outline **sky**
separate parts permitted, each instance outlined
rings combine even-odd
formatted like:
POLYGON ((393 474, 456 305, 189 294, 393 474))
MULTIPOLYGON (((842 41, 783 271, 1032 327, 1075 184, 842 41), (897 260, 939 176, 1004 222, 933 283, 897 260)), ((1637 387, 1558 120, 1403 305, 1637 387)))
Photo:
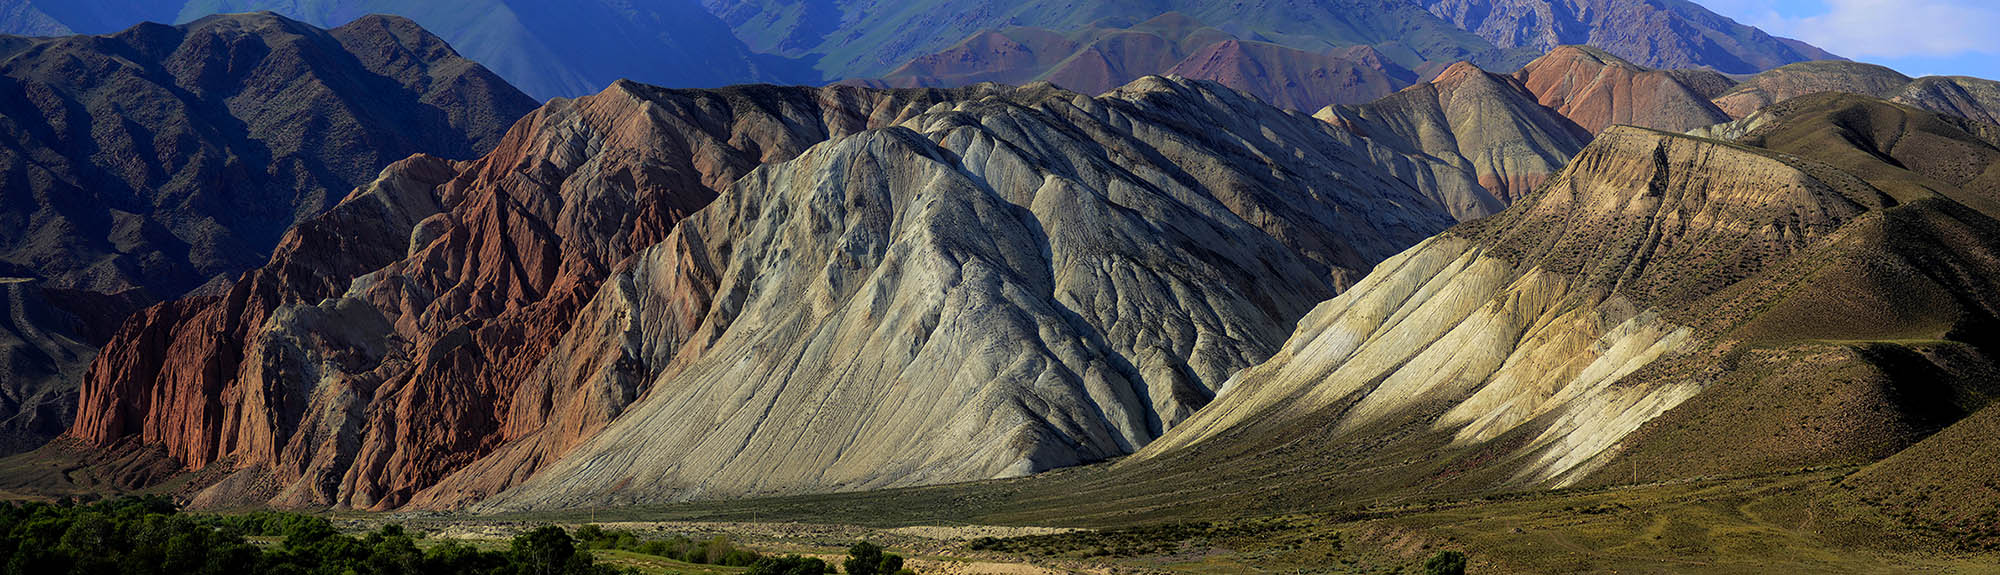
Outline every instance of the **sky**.
POLYGON ((1845 58, 1889 66, 1909 76, 1940 75, 1965 75, 2000 80, 2000 0, 1695 0, 1711 10, 1773 34, 1802 40, 1845 58))

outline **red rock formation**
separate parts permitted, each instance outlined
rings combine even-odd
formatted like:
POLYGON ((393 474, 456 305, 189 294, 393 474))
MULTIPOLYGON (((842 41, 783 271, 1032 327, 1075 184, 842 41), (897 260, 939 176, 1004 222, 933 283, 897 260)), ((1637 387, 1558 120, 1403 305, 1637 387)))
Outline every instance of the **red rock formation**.
POLYGON ((1730 117, 1673 74, 1639 67, 1601 50, 1579 46, 1562 46, 1529 64, 1514 75, 1543 105, 1553 109, 1594 134, 1614 124, 1632 125, 1673 132, 1681 132, 1728 121, 1730 117))
POLYGON ((846 86, 820 89, 755 87, 683 93, 622 82, 593 97, 553 102, 520 122, 485 159, 457 165, 423 156, 399 163, 326 214, 292 231, 267 266, 244 276, 226 294, 171 302, 146 310, 121 330, 90 370, 73 436, 91 445, 109 446, 129 438, 160 445, 193 470, 218 465, 241 471, 205 493, 201 501, 269 501, 276 504, 393 508, 459 466, 541 425, 567 398, 527 395, 539 405, 516 405, 514 388, 547 355, 607 275, 636 249, 658 242, 678 219, 706 204, 720 190, 762 163, 785 160, 830 137, 888 124, 954 95, 939 91, 873 92, 846 86))

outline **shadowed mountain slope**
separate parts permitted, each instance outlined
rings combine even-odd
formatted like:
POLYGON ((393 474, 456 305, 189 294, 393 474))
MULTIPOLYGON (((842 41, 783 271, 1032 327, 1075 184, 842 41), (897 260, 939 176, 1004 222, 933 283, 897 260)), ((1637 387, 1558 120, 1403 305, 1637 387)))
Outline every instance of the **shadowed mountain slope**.
POLYGON ((534 106, 526 97, 405 19, 372 17, 328 32, 268 14, 206 19, 180 28, 146 24, 115 35, 36 39, 14 44, 0 64, 0 137, 0 177, 8 178, 0 218, 11 232, 0 238, 0 259, 35 270, 55 287, 111 292, 138 287, 163 295, 175 295, 215 277, 256 266, 287 227, 322 211, 389 163, 420 151, 467 159, 491 149, 507 126, 534 106))
POLYGON ((114 35, 0 39, 0 208, 0 276, 7 276, 5 364, 0 374, 0 453, 29 448, 61 432, 72 415, 82 369, 126 313, 159 297, 176 295, 259 264, 291 223, 310 218, 390 163, 421 150, 465 159, 493 149, 505 127, 534 107, 530 99, 405 19, 368 17, 338 29, 321 30, 268 14, 209 18, 179 28, 146 24, 114 35))
POLYGON ((1123 28, 1101 21, 1079 32, 1063 33, 1047 29, 1016 27, 978 33, 946 51, 916 58, 878 81, 862 82, 867 85, 902 87, 963 85, 984 81, 1018 84, 1043 81, 1086 94, 1100 94, 1146 75, 1161 74, 1214 81, 1252 94, 1279 107, 1310 111, 1332 104, 1356 104, 1371 101, 1413 83, 1417 76, 1366 45, 1313 53, 1270 43, 1246 41, 1177 13, 1169 13, 1123 28))
POLYGON ((817 81, 804 65, 781 58, 755 54, 695 2, 684 0, 593 0, 556 2, 539 0, 186 0, 177 13, 179 22, 214 14, 269 10, 320 26, 339 26, 368 14, 393 14, 411 18, 536 98, 575 97, 595 93, 621 77, 691 89, 757 82, 784 83, 817 81))
POLYGON ((921 2, 860 1, 835 4, 778 0, 707 0, 703 3, 751 47, 790 57, 817 59, 816 67, 828 78, 871 78, 885 76, 907 61, 942 52, 974 35, 1018 26, 1063 31, 1100 27, 1128 27, 1172 12, 1214 26, 1239 39, 1266 42, 1312 53, 1364 44, 1397 53, 1391 57, 1407 68, 1427 60, 1448 62, 1477 57, 1509 69, 1533 56, 1500 53, 1484 40, 1439 19, 1411 2, 1375 0, 1313 0, 1305 2, 1216 3, 1187 0, 1142 3, 1090 1, 1081 3, 1047 0, 1001 4, 984 0, 937 0, 921 2))

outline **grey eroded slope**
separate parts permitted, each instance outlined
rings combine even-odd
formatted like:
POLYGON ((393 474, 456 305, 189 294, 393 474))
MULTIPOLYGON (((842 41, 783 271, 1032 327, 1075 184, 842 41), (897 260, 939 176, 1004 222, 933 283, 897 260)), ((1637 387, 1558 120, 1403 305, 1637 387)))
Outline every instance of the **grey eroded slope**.
MULTIPOLYGON (((1054 91, 941 105, 898 126, 820 144, 797 159, 754 171, 610 281, 578 325, 598 316, 630 317, 640 342, 672 341, 677 351, 615 344, 582 347, 672 356, 636 402, 600 434, 525 482, 480 505, 490 510, 899 486, 1013 476, 1120 455, 1140 448, 1207 402, 1222 379, 1272 353, 1315 299, 1335 293, 1382 258, 1452 223, 1444 208, 1369 160, 1382 151, 1339 128, 1270 107, 1213 84, 1153 77, 1096 99, 1054 91)), ((478 477, 447 478, 439 493, 480 482, 478 477)), ((577 330, 564 346, 595 335, 577 330)))

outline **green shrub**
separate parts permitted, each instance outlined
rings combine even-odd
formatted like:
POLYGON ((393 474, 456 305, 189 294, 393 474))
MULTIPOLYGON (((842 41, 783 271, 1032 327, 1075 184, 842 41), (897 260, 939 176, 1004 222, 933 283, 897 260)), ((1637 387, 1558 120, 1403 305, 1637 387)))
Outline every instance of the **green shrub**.
POLYGON ((1467 560, 1464 553, 1457 551, 1441 551, 1427 560, 1424 565, 1424 574, 1429 575, 1465 575, 1467 560))

